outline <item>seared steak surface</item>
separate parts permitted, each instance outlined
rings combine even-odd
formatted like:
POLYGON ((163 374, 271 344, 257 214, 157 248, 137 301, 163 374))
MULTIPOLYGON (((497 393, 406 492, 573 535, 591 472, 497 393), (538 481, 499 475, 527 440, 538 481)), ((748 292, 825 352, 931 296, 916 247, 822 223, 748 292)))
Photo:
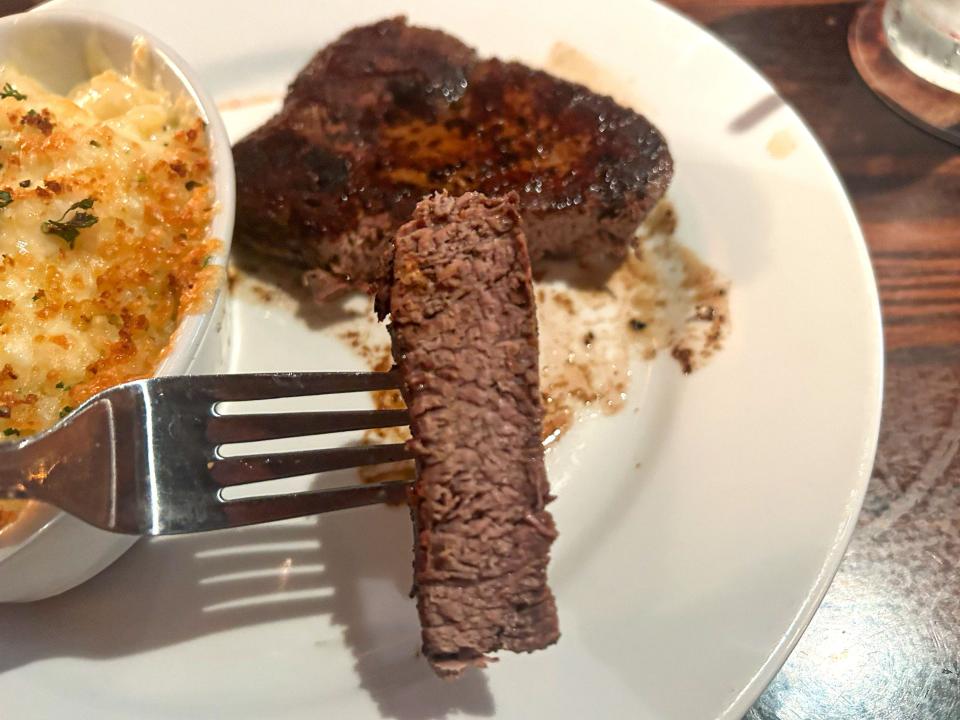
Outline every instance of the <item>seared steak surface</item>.
POLYGON ((280 113, 235 146, 238 196, 236 239, 243 244, 310 269, 322 290, 341 284, 361 288, 376 279, 391 236, 425 194, 442 189, 456 196, 472 189, 492 196, 515 190, 533 262, 543 257, 623 256, 639 222, 665 191, 672 174, 672 161, 664 139, 644 117, 584 88, 519 64, 479 58, 472 49, 443 32, 410 26, 400 17, 353 29, 319 52, 293 81, 280 113))
POLYGON ((556 534, 552 517, 545 507, 550 498, 541 441, 542 409, 539 388, 537 327, 529 261, 516 194, 494 199, 473 192, 455 199, 442 192, 418 203, 412 220, 396 232, 392 280, 378 298, 381 313, 390 312, 394 357, 403 378, 403 394, 409 409, 418 474, 413 494, 413 513, 417 530, 414 569, 424 653, 441 677, 457 676, 467 666, 484 666, 487 654, 497 650, 532 651, 555 643, 559 636, 555 602, 546 582, 549 551, 556 534))

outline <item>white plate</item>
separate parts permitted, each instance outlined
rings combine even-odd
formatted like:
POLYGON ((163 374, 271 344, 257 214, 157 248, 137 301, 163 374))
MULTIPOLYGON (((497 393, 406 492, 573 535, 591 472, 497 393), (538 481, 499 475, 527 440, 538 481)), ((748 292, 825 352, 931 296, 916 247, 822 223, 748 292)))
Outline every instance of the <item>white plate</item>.
MULTIPOLYGON (((411 530, 404 511, 379 508, 225 533, 142 543, 110 569, 78 590, 40 604, 0 608, 0 689, 4 718, 332 718, 469 716, 528 717, 739 718, 781 664, 823 597, 852 530, 872 466, 879 417, 882 365, 878 301, 864 242, 836 174, 807 129, 758 74, 705 32, 656 4, 553 0, 546 9, 520 2, 292 2, 69 0, 62 4, 104 10, 146 26, 181 52, 219 99, 279 92, 316 49, 350 26, 405 10, 418 23, 444 27, 487 53, 542 63, 551 44, 561 39, 620 76, 669 141, 678 167, 671 194, 680 218, 679 237, 732 279, 733 332, 725 350, 703 371, 685 378, 668 358, 639 367, 630 406, 618 415, 581 422, 549 457, 549 472, 559 499, 553 506, 561 532, 552 569, 564 636, 557 646, 534 656, 513 656, 456 684, 440 683, 416 654, 418 627, 409 587, 411 530)), ((234 306, 236 370, 361 368, 348 348, 278 307, 240 301, 234 306)), ((262 108, 225 116, 234 134, 258 121, 262 108)))

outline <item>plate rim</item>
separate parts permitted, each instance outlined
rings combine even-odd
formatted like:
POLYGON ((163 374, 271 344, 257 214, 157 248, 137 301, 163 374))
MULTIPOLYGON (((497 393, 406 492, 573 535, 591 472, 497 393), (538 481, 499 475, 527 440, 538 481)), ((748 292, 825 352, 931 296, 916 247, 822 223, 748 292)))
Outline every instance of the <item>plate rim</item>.
POLYGON ((858 260, 870 306, 869 322, 871 326, 869 337, 874 348, 865 365, 872 365, 865 374, 874 378, 875 387, 869 398, 869 423, 861 439, 861 456, 860 469, 853 492, 845 507, 845 516, 821 565, 814 584, 809 590, 794 618, 768 656, 749 681, 717 716, 717 720, 740 720, 761 695, 787 661, 818 610, 838 571, 853 536, 872 476, 878 446, 882 412, 885 369, 885 350, 882 315, 878 286, 868 244, 847 187, 833 159, 806 119, 780 91, 765 74, 734 47, 705 26, 679 10, 658 0, 647 0, 656 11, 672 15, 675 20, 688 24, 730 55, 734 61, 761 81, 767 90, 783 103, 783 107, 806 132, 830 172, 834 194, 843 199, 843 215, 857 250, 858 260))

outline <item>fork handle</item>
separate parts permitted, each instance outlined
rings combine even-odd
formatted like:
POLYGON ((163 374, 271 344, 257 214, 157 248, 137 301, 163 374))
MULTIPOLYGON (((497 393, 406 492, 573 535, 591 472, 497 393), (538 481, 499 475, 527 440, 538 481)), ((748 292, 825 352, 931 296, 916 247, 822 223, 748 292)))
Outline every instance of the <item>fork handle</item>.
POLYGON ((31 497, 28 484, 30 459, 30 448, 29 439, 17 442, 6 442, 0 443, 0 499, 27 499, 31 497))
POLYGON ((100 496, 112 490, 113 451, 108 402, 91 402, 81 407, 67 419, 49 431, 14 442, 0 442, 0 498, 17 499, 34 499, 50 503, 75 514, 94 501, 103 500, 100 496))

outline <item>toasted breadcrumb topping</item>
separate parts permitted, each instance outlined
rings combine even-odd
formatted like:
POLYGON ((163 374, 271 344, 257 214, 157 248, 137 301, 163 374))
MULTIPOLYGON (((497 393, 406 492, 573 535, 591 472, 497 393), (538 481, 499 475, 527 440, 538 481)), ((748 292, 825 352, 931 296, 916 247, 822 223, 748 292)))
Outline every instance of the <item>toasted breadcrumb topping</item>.
MULTIPOLYGON (((206 309, 223 270, 209 262, 221 244, 210 236, 210 221, 216 209, 212 183, 211 160, 204 126, 192 104, 152 89, 114 71, 106 71, 62 96, 0 63, 0 440, 16 440, 47 428, 91 396, 112 385, 153 374, 183 316, 206 309)), ((0 527, 11 520, 17 505, 0 504, 0 527)))

